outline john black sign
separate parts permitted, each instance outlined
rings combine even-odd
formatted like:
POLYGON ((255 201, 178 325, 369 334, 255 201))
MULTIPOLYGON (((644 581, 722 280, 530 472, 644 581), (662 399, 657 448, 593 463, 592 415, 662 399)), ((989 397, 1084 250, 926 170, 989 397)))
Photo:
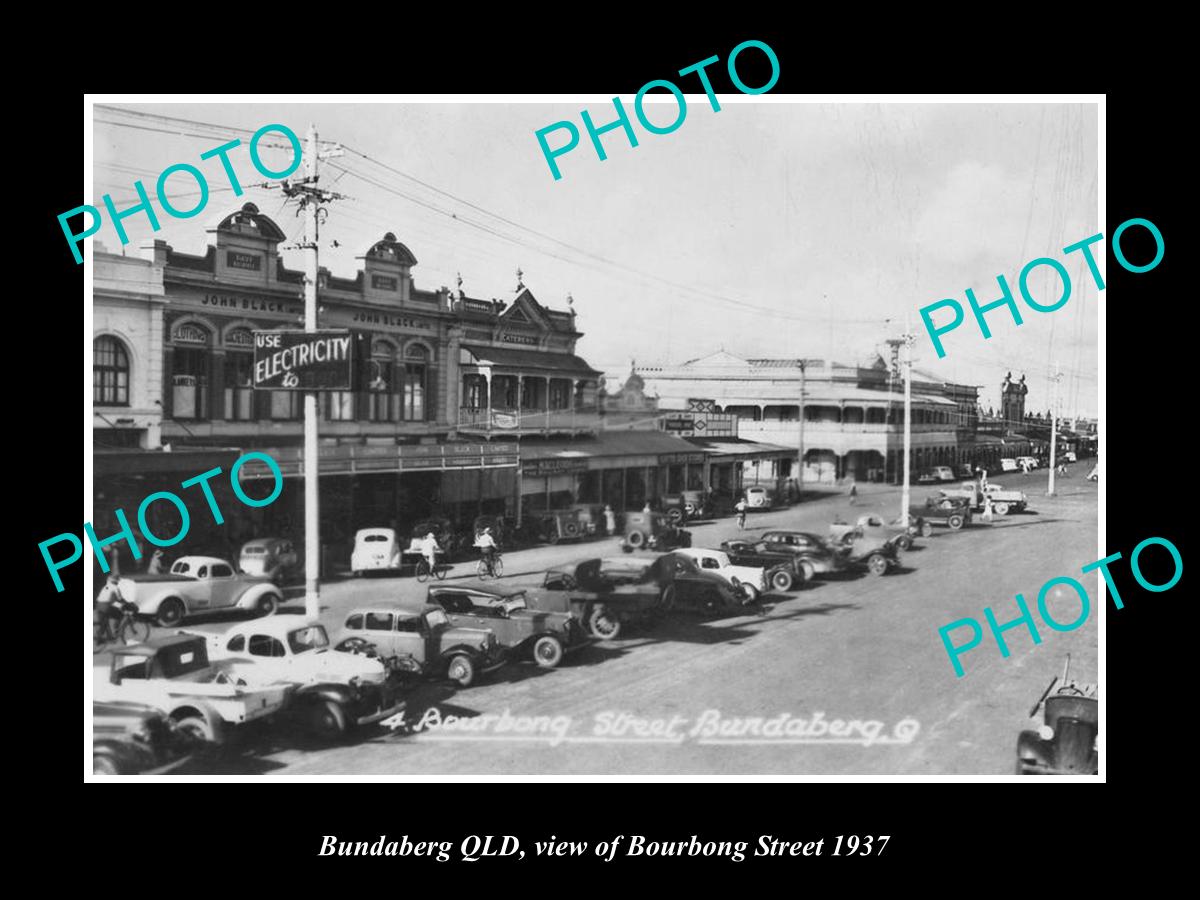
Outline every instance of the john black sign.
POLYGON ((255 331, 254 336, 254 388, 259 389, 284 390, 347 390, 351 388, 352 366, 352 340, 349 332, 327 330, 313 332, 291 331, 255 331))

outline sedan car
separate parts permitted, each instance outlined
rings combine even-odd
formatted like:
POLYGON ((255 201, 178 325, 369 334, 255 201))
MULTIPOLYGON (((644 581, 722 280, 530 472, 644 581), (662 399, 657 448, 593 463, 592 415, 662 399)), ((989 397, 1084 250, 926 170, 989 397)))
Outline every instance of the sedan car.
POLYGON ((197 752, 207 748, 208 743, 179 728, 176 723, 157 708, 136 702, 109 702, 93 701, 93 775, 163 774, 188 762, 197 752))
POLYGON ((764 566, 735 565, 726 551, 701 548, 687 548, 674 551, 676 555, 685 557, 694 561, 699 568, 725 579, 735 591, 742 593, 750 603, 757 600, 760 594, 766 590, 767 585, 764 566))
POLYGON ((288 539, 273 537, 264 537, 246 542, 241 549, 238 561, 239 571, 248 575, 265 577, 278 585, 303 573, 303 560, 294 542, 288 539))
POLYGON ((798 559, 798 563, 806 581, 810 580, 819 575, 828 575, 840 571, 843 565, 841 554, 825 540, 816 534, 797 531, 774 530, 764 532, 761 539, 762 544, 769 550, 794 554, 798 559))
POLYGON ((398 570, 402 564, 402 550, 395 530, 391 528, 369 528, 356 531, 354 548, 351 555, 351 570, 355 577, 374 570, 398 570))
POLYGON ((267 577, 237 573, 229 562, 215 557, 185 556, 174 562, 169 573, 136 573, 120 578, 119 587, 122 598, 137 607, 137 615, 155 618, 164 627, 176 625, 187 616, 216 611, 242 611, 261 616, 273 615, 282 601, 280 589, 267 577))

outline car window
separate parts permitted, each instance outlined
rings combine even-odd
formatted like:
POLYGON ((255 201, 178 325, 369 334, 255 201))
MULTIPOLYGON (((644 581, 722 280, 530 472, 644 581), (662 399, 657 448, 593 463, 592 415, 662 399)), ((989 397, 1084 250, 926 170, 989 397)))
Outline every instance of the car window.
POLYGON ((244 635, 236 635, 228 641, 226 649, 232 652, 243 652, 245 649, 246 640, 244 635))
POLYGON ((309 650, 327 647, 329 643, 328 637, 323 626, 319 625, 313 625, 291 631, 288 635, 288 643, 293 653, 301 653, 309 650))
POLYGON ((425 619, 430 628, 435 629, 448 624, 448 620, 444 610, 439 609, 428 611, 425 615, 425 619))
POLYGON ((703 557, 701 560, 701 567, 707 569, 719 569, 720 565, 716 559, 712 557, 703 557))
POLYGON ((286 653, 283 643, 279 640, 269 635, 251 635, 248 642, 248 653, 255 656, 266 657, 284 657, 286 653))
POLYGON ((114 657, 113 671, 122 679, 148 679, 149 660, 138 656, 114 657))
MULTIPOLYGON (((469 596, 460 592, 447 591, 439 593, 436 597, 436 602, 448 612, 459 614, 468 614, 476 611, 469 596)), ((480 600, 480 606, 486 608, 486 601, 480 600)))
POLYGON ((206 578, 208 574, 208 566, 202 566, 197 570, 196 577, 199 578, 206 578))
POLYGON ((345 623, 345 628, 358 630, 363 628, 363 614, 357 613, 348 617, 345 623))
POLYGON ((211 573, 213 578, 224 577, 230 577, 234 574, 230 566, 222 564, 213 564, 211 573))
POLYGON ((175 563, 171 570, 172 574, 188 574, 191 565, 186 561, 180 560, 175 563))
POLYGON ((366 630, 379 631, 391 631, 394 619, 393 614, 387 613, 368 612, 365 617, 365 626, 366 630))
POLYGON ((400 633, 420 633, 420 617, 410 616, 408 617, 399 617, 396 623, 396 631, 400 633))
POLYGON ((363 538, 364 542, 384 542, 388 540, 386 536, 378 534, 370 534, 363 538))

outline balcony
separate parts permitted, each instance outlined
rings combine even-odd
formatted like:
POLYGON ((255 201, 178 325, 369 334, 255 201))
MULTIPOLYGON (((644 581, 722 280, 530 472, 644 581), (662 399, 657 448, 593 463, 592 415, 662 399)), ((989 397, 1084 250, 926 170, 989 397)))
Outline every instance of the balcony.
POLYGON ((485 408, 461 407, 459 411, 458 428, 460 432, 475 434, 508 435, 595 432, 601 428, 601 417, 594 411, 560 410, 542 410, 507 408, 494 408, 489 411, 485 408))

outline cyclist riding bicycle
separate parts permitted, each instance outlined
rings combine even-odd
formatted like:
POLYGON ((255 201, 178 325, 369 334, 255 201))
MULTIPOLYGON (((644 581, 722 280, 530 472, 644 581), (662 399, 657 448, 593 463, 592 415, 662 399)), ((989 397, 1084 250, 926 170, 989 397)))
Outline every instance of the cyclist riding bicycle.
POLYGON ((127 609, 132 612, 137 608, 122 597, 119 587, 119 576, 114 573, 109 575, 106 583, 94 601, 94 611, 110 635, 115 635, 121 620, 127 609))
POLYGON ((436 554, 442 551, 433 532, 429 532, 419 544, 419 549, 421 554, 428 563, 429 570, 432 574, 436 569, 436 554))
POLYGON ((492 536, 490 527, 485 527, 483 531, 476 536, 474 546, 481 549, 483 557, 490 571, 494 566, 495 556, 499 548, 493 536, 492 536))

